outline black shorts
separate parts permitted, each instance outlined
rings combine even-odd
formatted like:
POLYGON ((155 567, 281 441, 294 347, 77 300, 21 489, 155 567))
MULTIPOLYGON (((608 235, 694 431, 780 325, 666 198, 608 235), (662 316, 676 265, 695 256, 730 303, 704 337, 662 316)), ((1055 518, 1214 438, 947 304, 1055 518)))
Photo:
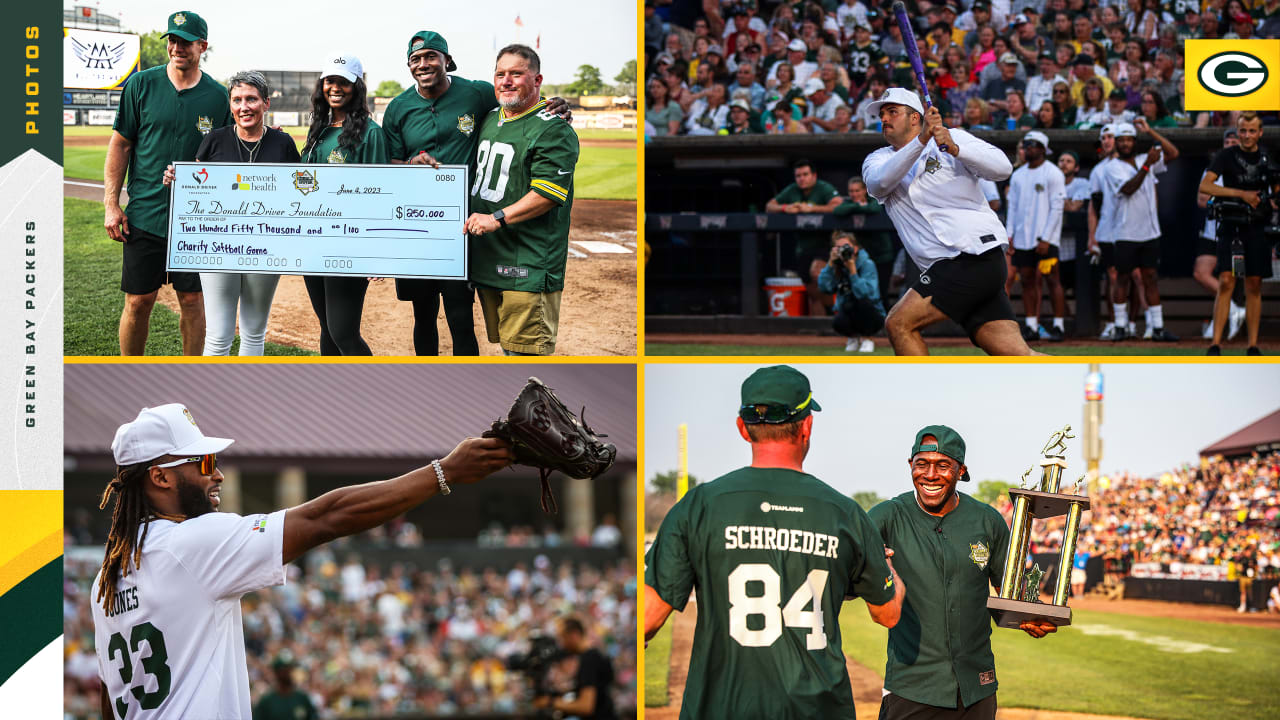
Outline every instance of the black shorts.
POLYGON ((1115 266, 1115 244, 1111 242, 1098 243, 1100 251, 1100 261, 1101 265, 1105 270, 1115 266))
POLYGON ((999 245, 979 255, 964 254, 936 262, 917 278, 912 287, 921 297, 932 298, 933 305, 962 326, 972 338, 978 328, 991 321, 1002 320, 1017 321, 1004 287, 1008 274, 1005 258, 1005 245, 999 245))
POLYGON ((1015 249, 1012 258, 1012 265, 1016 268, 1036 267, 1042 261, 1047 259, 1059 257, 1059 248, 1050 244, 1048 253, 1044 255, 1038 254, 1034 249, 1026 250, 1015 249))
POLYGON ((1115 266, 1118 272, 1127 274, 1136 268, 1151 269, 1158 267, 1159 261, 1159 238, 1146 241, 1116 241, 1115 246, 1115 266))
POLYGON ((125 235, 126 240, 123 244, 123 259, 120 289, 129 295, 146 295, 156 291, 166 284, 172 284, 175 291, 187 293, 202 292, 199 275, 195 272, 178 272, 166 273, 167 239, 133 227, 125 235))
POLYGON ((1265 236, 1263 226, 1259 225, 1239 225, 1223 223, 1219 225, 1219 240, 1217 244, 1217 265, 1215 270, 1217 274, 1232 272, 1232 244, 1237 235, 1243 240, 1245 268, 1245 276, 1252 277, 1270 278, 1273 274, 1271 261, 1272 245, 1265 236))
POLYGON ((1213 239, 1205 238, 1201 236, 1197 238, 1196 245, 1196 257, 1207 256, 1216 256, 1217 252, 1217 242, 1213 239))
POLYGON ((996 695, 993 694, 967 707, 961 706, 957 692, 957 708, 946 708, 919 703, 894 694, 884 695, 878 720, 994 720, 997 708, 996 695))

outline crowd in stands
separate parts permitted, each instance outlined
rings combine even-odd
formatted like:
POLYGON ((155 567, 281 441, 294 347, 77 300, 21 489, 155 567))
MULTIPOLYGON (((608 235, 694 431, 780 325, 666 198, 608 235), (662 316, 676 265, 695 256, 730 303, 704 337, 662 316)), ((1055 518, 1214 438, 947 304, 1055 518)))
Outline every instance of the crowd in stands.
MULTIPOLYGON (((1228 113, 1185 110, 1184 39, 1280 38, 1280 0, 909 0, 907 4, 931 95, 949 126, 974 130, 1032 128, 1094 128, 1143 116, 1153 128, 1233 125, 1235 119, 1228 113)), ((863 110, 889 86, 915 87, 914 74, 888 0, 645 0, 646 136, 877 132, 879 120, 863 110)))
MULTIPOLYGON (((1230 575, 1252 568, 1258 578, 1280 578, 1280 452, 1235 459, 1209 458, 1154 476, 1142 476, 1125 472, 1098 478, 1096 493, 1091 496, 1091 509, 1083 514, 1076 551, 1104 559, 1108 572, 1123 572, 1134 563, 1233 565, 1230 575)), ((1060 517, 1034 524, 1032 552, 1058 552, 1061 548, 1064 520, 1060 517)), ((1013 510, 1006 494, 996 506, 1009 518, 1013 510)))
MULTIPOLYGON (((377 561, 378 550, 344 540, 313 551, 288 568, 288 584, 244 596, 242 607, 250 684, 255 702, 271 688, 272 662, 285 655, 297 663, 294 678, 324 718, 363 715, 457 716, 480 713, 530 713, 531 686, 524 674, 506 669, 506 659, 529 650, 530 637, 539 634, 554 638, 557 619, 571 615, 584 621, 589 642, 608 656, 616 672, 615 708, 636 707, 636 576, 634 564, 624 557, 603 567, 554 561, 555 550, 537 556, 531 566, 520 562, 504 574, 491 568, 455 567, 448 558, 425 558, 420 568, 395 563, 383 569, 377 561)), ((97 717, 99 686, 89 588, 99 568, 100 553, 68 551, 64 587, 65 674, 64 685, 66 718, 97 717)))

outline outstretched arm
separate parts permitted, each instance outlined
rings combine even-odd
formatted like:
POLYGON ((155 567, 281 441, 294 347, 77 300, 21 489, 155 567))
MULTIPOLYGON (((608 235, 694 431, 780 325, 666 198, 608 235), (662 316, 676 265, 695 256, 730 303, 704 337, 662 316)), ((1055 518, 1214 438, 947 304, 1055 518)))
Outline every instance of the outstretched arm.
POLYGON ((655 589, 646 584, 644 600, 645 605, 644 618, 644 627, 646 643, 659 631, 673 610, 672 606, 663 601, 655 589))
MULTIPOLYGON (((380 525, 415 507, 440 492, 439 482, 433 466, 428 465, 395 478, 336 489, 286 511, 282 554, 285 564, 292 561, 308 550, 337 538, 354 534, 380 525)), ((473 483, 510 464, 514 457, 508 443, 498 438, 466 438, 449 455, 438 461, 448 484, 468 484, 473 483)))
POLYGON ((906 176, 920 156, 926 146, 914 140, 892 153, 880 152, 869 155, 864 163, 862 175, 870 195, 883 202, 906 176))

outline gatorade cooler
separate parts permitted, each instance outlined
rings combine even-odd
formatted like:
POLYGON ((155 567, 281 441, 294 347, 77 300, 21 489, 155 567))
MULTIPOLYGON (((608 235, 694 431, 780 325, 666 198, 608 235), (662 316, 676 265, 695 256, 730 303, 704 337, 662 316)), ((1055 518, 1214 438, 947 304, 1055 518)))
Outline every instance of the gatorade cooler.
POLYGON ((806 314, 806 292, 804 284, 800 278, 774 277, 766 278, 764 287, 768 300, 770 317, 791 317, 802 316, 806 314))

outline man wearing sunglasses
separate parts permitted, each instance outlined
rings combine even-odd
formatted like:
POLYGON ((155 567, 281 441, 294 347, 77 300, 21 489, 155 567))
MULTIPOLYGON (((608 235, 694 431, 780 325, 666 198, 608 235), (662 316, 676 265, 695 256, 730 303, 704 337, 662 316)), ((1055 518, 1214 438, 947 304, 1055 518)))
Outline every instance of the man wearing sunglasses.
POLYGON ((339 488, 293 508, 249 516, 218 512, 223 478, 216 459, 234 440, 203 435, 188 408, 176 403, 141 410, 136 419, 119 427, 111 447, 118 470, 103 495, 101 507, 117 495, 102 569, 93 584, 95 638, 102 681, 101 710, 104 718, 251 718, 251 707, 240 604, 242 594, 285 582, 285 565, 320 544, 375 527, 400 515, 433 496, 450 494, 450 484, 472 484, 513 461, 510 446, 498 439, 465 438, 448 456, 394 479, 339 488))
POLYGON ((821 410, 804 375, 787 365, 759 369, 742 384, 737 430, 751 446, 752 464, 692 489, 668 512, 646 557, 644 621, 647 640, 659 630, 673 609, 683 610, 694 587, 699 589, 697 623, 680 718, 854 718, 854 702, 842 650, 838 617, 842 600, 862 596, 874 621, 889 628, 897 624, 905 590, 888 561, 877 531, 858 504, 801 469, 810 445, 814 411, 821 410))
MULTIPOLYGON (((944 718, 958 720, 991 720, 995 718, 997 681, 990 643, 991 619, 986 606, 989 584, 1000 585, 1006 558, 1009 530, 998 510, 956 491, 957 482, 970 480, 965 461, 965 442, 955 430, 943 425, 930 425, 918 431, 908 461, 914 489, 873 507, 869 513, 904 580, 913 589, 903 608, 901 622, 889 632, 885 683, 880 718, 886 720, 913 718, 944 718)), ((1057 629, 1052 623, 1029 621, 1020 627, 1032 637, 1041 638, 1057 629)))

